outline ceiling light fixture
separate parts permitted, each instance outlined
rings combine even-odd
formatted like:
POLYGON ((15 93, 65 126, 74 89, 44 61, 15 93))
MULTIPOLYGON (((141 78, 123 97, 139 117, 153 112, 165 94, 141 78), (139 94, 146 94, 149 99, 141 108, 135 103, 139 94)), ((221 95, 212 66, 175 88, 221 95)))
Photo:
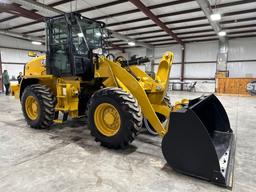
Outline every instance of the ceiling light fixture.
POLYGON ((136 45, 135 42, 128 42, 128 45, 131 46, 135 46, 136 45))
POLYGON ((37 45, 42 45, 42 42, 36 41, 32 41, 32 44, 37 45))
POLYGON ((213 15, 212 13, 210 17, 212 21, 220 21, 221 19, 221 14, 219 13, 213 13, 213 15))
POLYGON ((220 37, 225 36, 226 36, 226 32, 224 31, 220 31, 218 34, 220 37))

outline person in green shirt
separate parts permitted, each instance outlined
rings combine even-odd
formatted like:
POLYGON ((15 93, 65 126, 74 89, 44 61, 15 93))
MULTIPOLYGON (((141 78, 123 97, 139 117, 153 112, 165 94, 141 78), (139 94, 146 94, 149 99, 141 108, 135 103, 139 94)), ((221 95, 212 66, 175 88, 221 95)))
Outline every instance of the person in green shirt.
POLYGON ((3 75, 3 83, 5 87, 5 94, 8 95, 9 95, 10 82, 8 72, 7 70, 4 70, 3 75))

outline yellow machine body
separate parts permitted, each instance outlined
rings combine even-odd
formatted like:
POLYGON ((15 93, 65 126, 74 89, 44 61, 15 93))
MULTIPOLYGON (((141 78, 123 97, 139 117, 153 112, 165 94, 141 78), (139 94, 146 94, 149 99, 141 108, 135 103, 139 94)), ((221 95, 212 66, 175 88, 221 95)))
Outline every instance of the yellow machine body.
MULTIPOLYGON (((84 82, 78 77, 63 77, 59 78, 52 75, 46 74, 46 70, 45 63, 46 57, 45 55, 35 58, 26 64, 25 69, 25 75, 20 85, 12 85, 12 94, 19 98, 26 85, 32 81, 36 81, 40 84, 46 85, 51 88, 57 99, 55 111, 67 112, 70 117, 75 118, 79 117, 78 113, 78 109, 80 86, 81 83, 93 84, 98 78, 103 79, 103 83, 105 87, 119 87, 133 95, 137 100, 142 109, 142 112, 160 136, 166 134, 166 128, 161 123, 156 115, 156 112, 161 114, 168 118, 171 109, 163 100, 168 87, 168 80, 171 68, 173 57, 173 52, 166 52, 163 56, 159 64, 158 72, 156 74, 155 79, 151 78, 150 76, 135 65, 129 66, 130 74, 125 67, 121 67, 121 63, 112 61, 103 56, 99 57, 99 67, 95 71, 95 78, 90 82, 84 82)), ((55 120, 55 122, 61 123, 61 120, 55 120)))

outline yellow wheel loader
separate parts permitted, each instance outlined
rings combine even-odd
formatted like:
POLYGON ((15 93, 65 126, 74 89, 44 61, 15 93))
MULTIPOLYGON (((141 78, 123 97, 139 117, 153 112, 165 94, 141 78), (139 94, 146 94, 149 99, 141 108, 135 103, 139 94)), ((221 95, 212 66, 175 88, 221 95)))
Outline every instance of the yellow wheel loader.
POLYGON ((162 152, 169 165, 179 172, 211 181, 217 184, 225 186, 231 186, 234 154, 234 135, 230 127, 228 118, 225 110, 217 98, 213 95, 197 98, 193 100, 184 100, 174 106, 170 106, 165 99, 168 86, 168 81, 174 54, 170 52, 165 53, 160 62, 155 78, 151 77, 135 65, 129 64, 122 59, 112 60, 102 54, 100 50, 104 47, 104 24, 81 16, 75 13, 69 13, 63 15, 46 18, 46 35, 47 51, 46 55, 35 58, 26 64, 24 68, 24 76, 20 84, 12 86, 13 95, 20 99, 24 116, 28 124, 34 128, 46 128, 55 123, 61 123, 69 117, 76 118, 87 115, 89 128, 93 137, 105 147, 117 149, 127 147, 135 138, 140 131, 144 119, 154 132, 163 137, 162 144, 162 152), (168 122, 163 123, 167 118, 168 122))

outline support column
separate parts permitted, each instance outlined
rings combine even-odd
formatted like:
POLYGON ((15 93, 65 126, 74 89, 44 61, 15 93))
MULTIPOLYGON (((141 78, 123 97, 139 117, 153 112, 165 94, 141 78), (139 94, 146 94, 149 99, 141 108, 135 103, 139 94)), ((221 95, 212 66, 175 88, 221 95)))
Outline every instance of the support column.
POLYGON ((221 37, 219 40, 219 48, 217 56, 217 63, 216 70, 217 74, 220 71, 225 72, 227 72, 227 68, 228 54, 228 50, 229 52, 228 48, 229 46, 228 39, 225 37, 221 37))
POLYGON ((2 69, 2 65, 1 54, 1 50, 0 52, 0 92, 3 92, 3 82, 2 69))
POLYGON ((146 55, 150 60, 150 62, 145 65, 145 71, 147 72, 154 73, 154 67, 155 61, 154 63, 155 57, 154 48, 147 48, 146 51, 146 55))
POLYGON ((181 63, 181 74, 180 78, 181 84, 181 90, 183 91, 184 86, 183 85, 184 78, 185 64, 185 43, 184 46, 180 49, 182 49, 182 53, 181 60, 182 58, 181 63))

